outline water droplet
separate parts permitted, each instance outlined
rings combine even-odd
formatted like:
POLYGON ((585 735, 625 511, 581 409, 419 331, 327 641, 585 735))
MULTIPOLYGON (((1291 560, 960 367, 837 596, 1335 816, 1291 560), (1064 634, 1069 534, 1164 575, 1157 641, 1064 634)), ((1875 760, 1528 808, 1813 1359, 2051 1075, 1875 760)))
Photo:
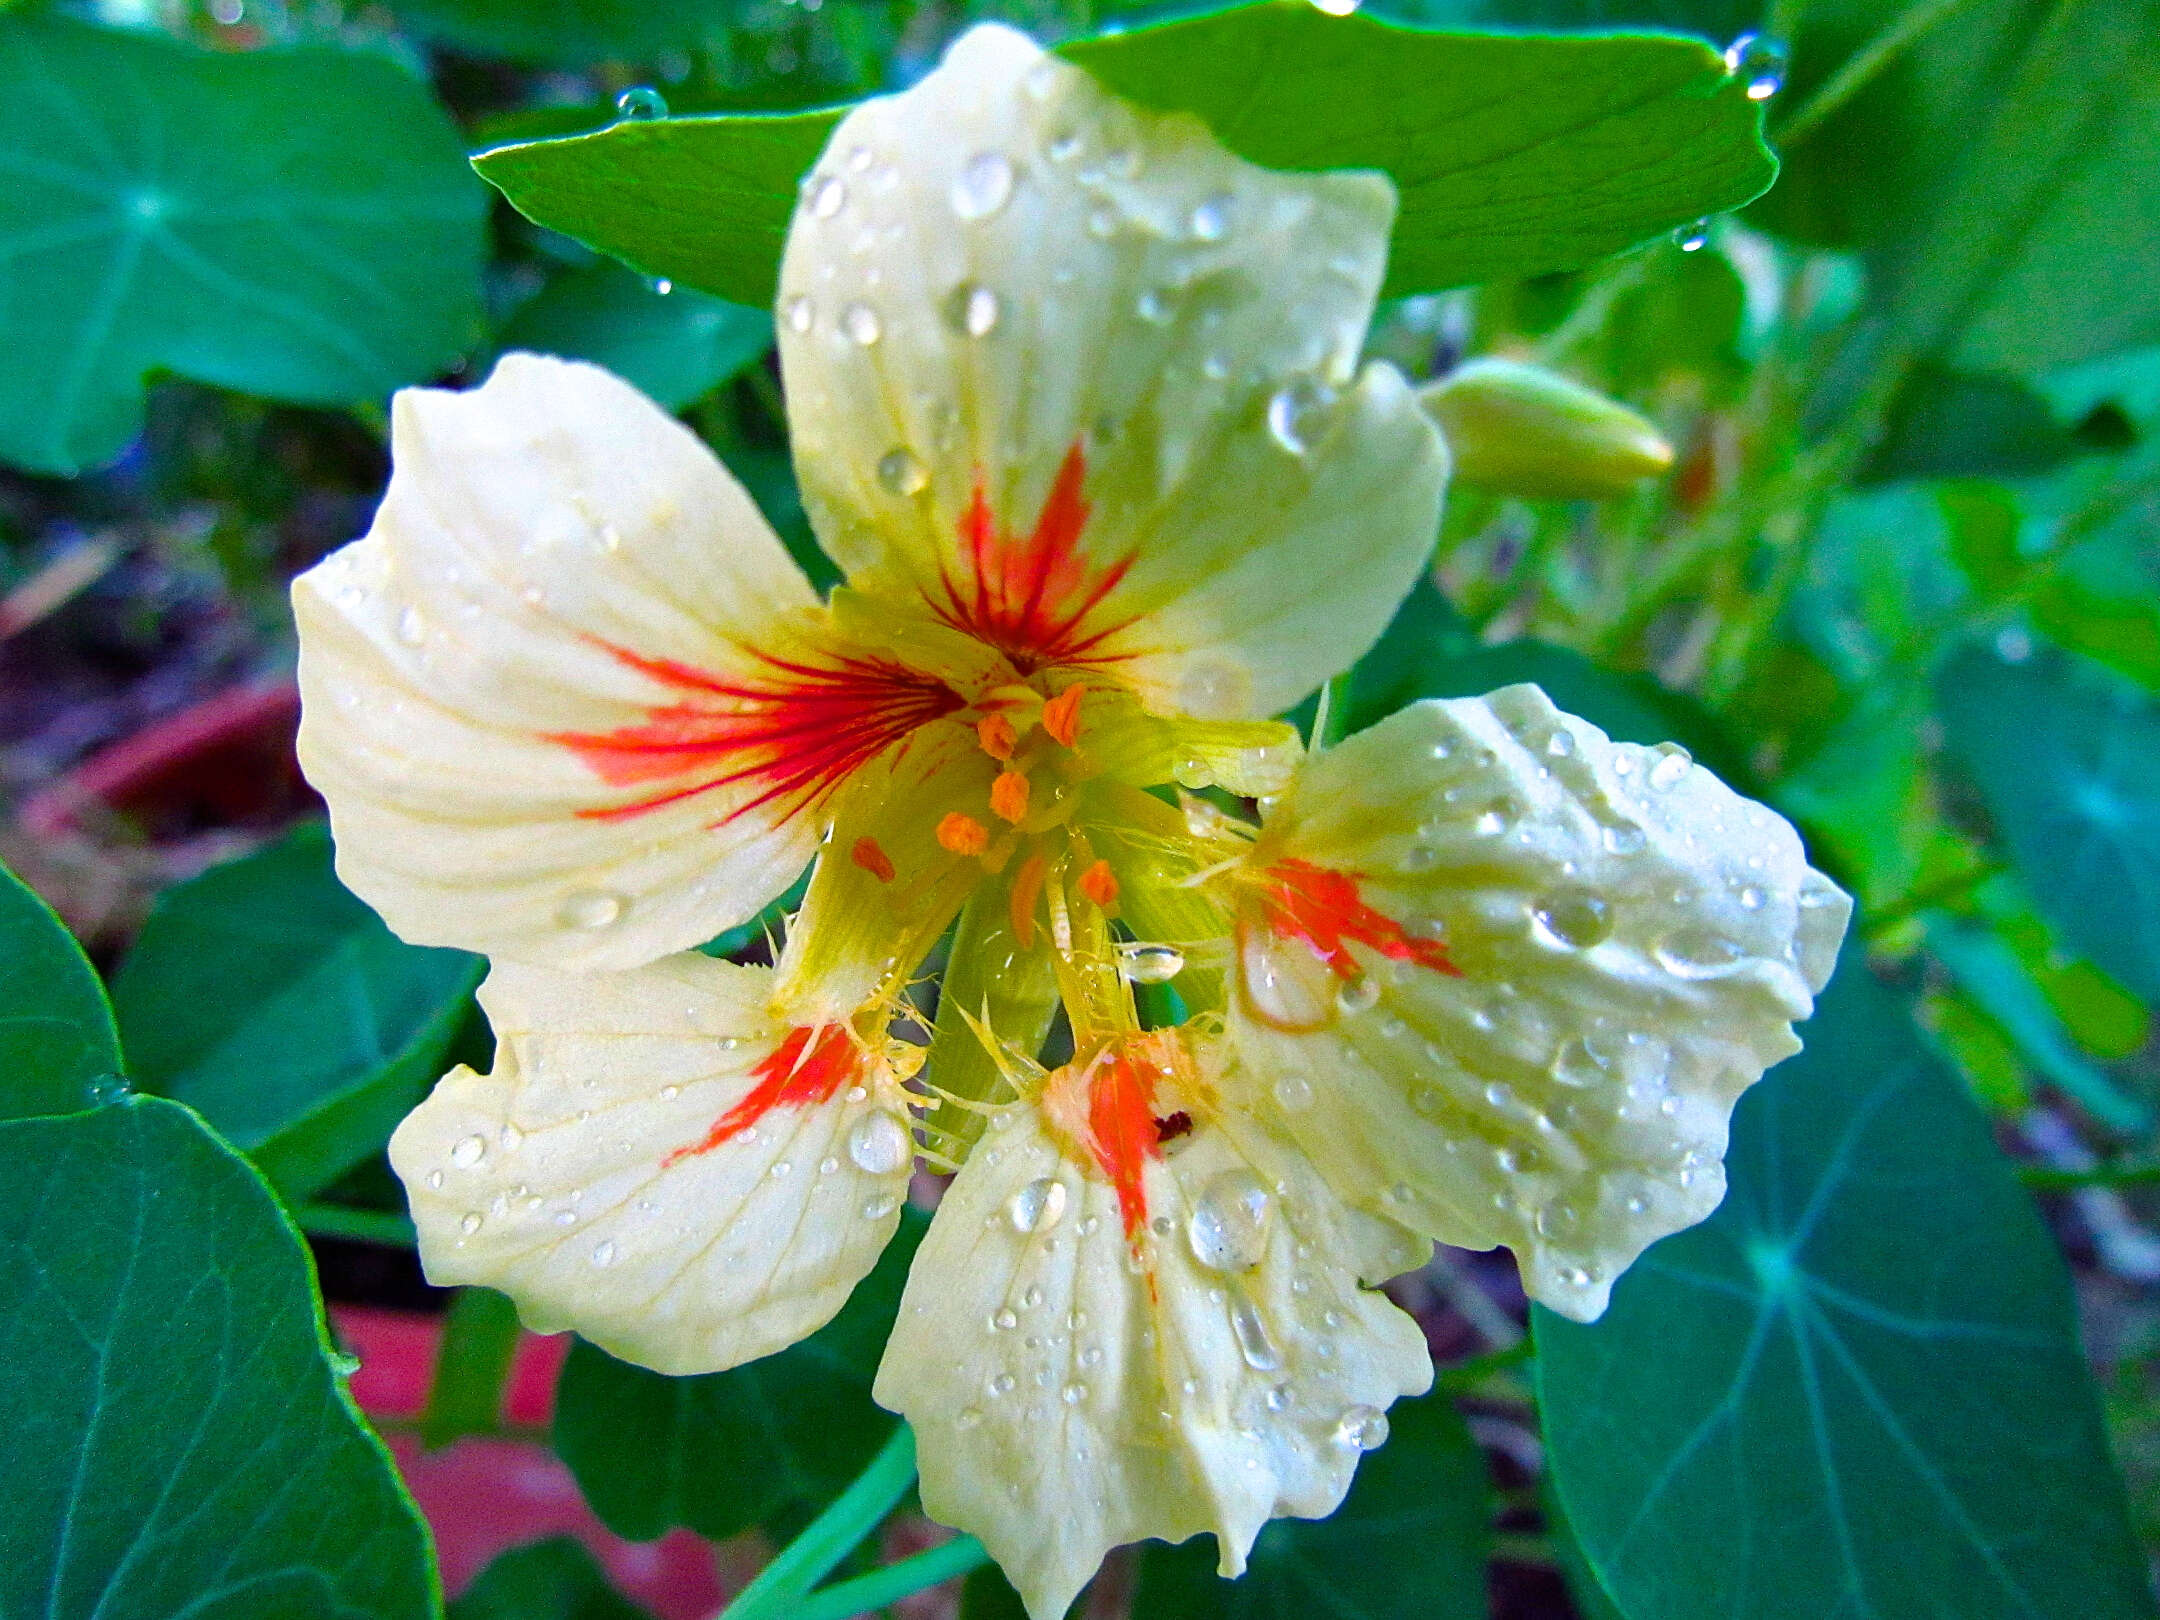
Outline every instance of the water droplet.
POLYGON ((1176 947, 1165 943, 1126 943, 1120 947, 1120 967, 1125 977, 1133 982, 1147 984, 1165 983, 1184 970, 1185 955, 1176 947))
POLYGON ((1258 1178, 1245 1169, 1228 1169, 1213 1176, 1197 1196, 1186 1227, 1190 1249, 1199 1265, 1216 1272, 1239 1272, 1251 1269, 1265 1257, 1273 1207, 1270 1195, 1258 1178))
POLYGON ((1014 1375, 1009 1372, 1000 1372, 987 1381, 987 1389, 992 1396, 1002 1396, 1011 1392, 1016 1386, 1017 1381, 1014 1375))
POLYGON ((807 295, 796 295, 786 301, 782 314, 790 329, 799 334, 808 333, 813 323, 815 311, 813 302, 807 295))
POLYGON ((1043 1299, 1043 1293, 1040 1287, 1032 1286, 1023 1294, 1021 1302, 1023 1308, 1032 1309, 1039 1307, 1043 1299))
POLYGON ((769 1175, 774 1179, 784 1179, 792 1173, 792 1162, 785 1159, 776 1161, 770 1168, 769 1175))
POLYGON ((990 1325, 993 1331, 1010 1331, 1018 1326, 1018 1314, 1008 1306, 995 1311, 990 1319, 990 1325))
POLYGON ((485 1157, 487 1149, 486 1141, 482 1135, 475 1133, 466 1136, 457 1141, 450 1150, 450 1160, 453 1166, 462 1169, 471 1169, 481 1164, 485 1157))
POLYGON ((1230 1318, 1234 1335, 1245 1363, 1256 1371, 1273 1371, 1281 1366, 1281 1357, 1257 1308, 1251 1300, 1240 1291, 1231 1302, 1230 1318))
POLYGON ((1267 424, 1271 435, 1284 450, 1301 457, 1307 454, 1317 433, 1325 425, 1324 414, 1334 401, 1333 391, 1315 379, 1305 378, 1289 383, 1272 395, 1267 407, 1267 424))
POLYGON ((1842 891, 1820 873, 1810 869, 1802 881, 1797 897, 1797 905, 1803 910, 1815 910, 1836 904, 1844 898, 1842 891))
POLYGON ((432 1190, 439 1190, 444 1184, 444 1173, 439 1169, 429 1171, 426 1177, 426 1185, 432 1190))
POLYGON ((1647 838, 1641 828, 1631 825, 1608 825, 1602 829, 1602 841, 1609 852, 1619 855, 1630 855, 1643 850, 1647 838))
POLYGON ((672 281, 666 278, 653 278, 649 283, 651 289, 656 296, 670 296, 674 288, 672 281))
POLYGON ((627 901, 621 896, 611 892, 595 890, 580 890, 567 895, 557 907, 556 920, 560 926, 589 930, 605 929, 620 920, 627 908, 627 901))
POLYGON ((1156 325, 1165 325, 1172 319, 1174 311, 1170 298, 1160 289, 1148 288, 1141 293, 1135 305, 1136 310, 1143 320, 1156 325))
POLYGON ((1312 1105, 1314 1098, 1313 1088, 1309 1080, 1300 1073, 1290 1072, 1278 1076, 1272 1087, 1273 1096, 1279 1105, 1292 1112, 1303 1111, 1312 1105))
POLYGON ((849 338, 859 345, 866 347, 876 344, 882 334, 882 324, 875 310, 866 303, 854 302, 846 306, 842 313, 842 327, 849 338))
POLYGON ((1067 1189, 1061 1181, 1046 1177, 1032 1181, 1013 1194, 1007 1203, 1007 1215, 1014 1229, 1025 1234, 1048 1230, 1059 1223, 1067 1203, 1067 1189))
POLYGON ((901 1170, 913 1156, 912 1136, 906 1125, 890 1112, 881 1109, 865 1115, 855 1123, 848 1137, 848 1154, 853 1163, 865 1173, 883 1175, 901 1170))
POLYGON ((397 620, 396 631, 399 640, 407 646, 418 647, 425 641, 426 626, 422 615, 417 607, 409 605, 403 609, 397 620))
POLYGON ((1370 1451, 1385 1443, 1389 1433, 1389 1424, 1384 1412, 1370 1405, 1352 1405, 1343 1412, 1333 1433, 1333 1439, 1339 1445, 1361 1451, 1370 1451))
POLYGON ((1188 221, 1191 235, 1198 240, 1212 242, 1222 239, 1228 230, 1234 200, 1228 193, 1216 193, 1195 206, 1188 221))
POLYGON ((921 492, 929 483, 929 473, 923 462, 905 447, 895 447, 879 460, 876 471, 879 484, 890 494, 902 497, 912 496, 921 492))
POLYGON ((1374 975, 1361 973, 1339 985, 1334 1001, 1339 1014, 1353 1016, 1368 1011, 1378 1003, 1382 988, 1374 975))
POLYGON ((1548 897, 1535 906, 1531 914, 1534 935, 1540 944, 1553 949, 1589 949, 1604 941, 1612 932, 1610 909, 1603 899, 1591 894, 1565 894, 1548 897))
POLYGON ((1720 977, 1731 973, 1744 961, 1745 953, 1737 943, 1707 928, 1683 927, 1668 934, 1655 945, 1653 954, 1660 965, 1679 977, 1693 979, 1720 977))
POLYGON ((1550 1072, 1554 1079, 1564 1085, 1579 1087, 1601 1083, 1607 1076, 1607 1062, 1580 1037, 1573 1037, 1563 1044, 1555 1055, 1550 1072))
POLYGON ((1362 0, 1312 0, 1314 7, 1327 15, 1339 17, 1348 16, 1356 12, 1362 4, 1362 0))
POLYGON ((880 1193, 867 1198, 861 1207, 863 1218, 873 1220, 881 1220, 892 1214, 899 1204, 898 1196, 887 1193, 880 1193))
POLYGON ((838 176, 829 175, 813 179, 808 190, 808 207, 814 218, 831 219, 841 212, 847 202, 847 187, 838 176))
POLYGON ((1226 718, 1241 712, 1252 691, 1251 677, 1242 666, 1223 660, 1202 658, 1191 663, 1180 677, 1177 694, 1178 707, 1187 714, 1201 718, 1226 718))
POLYGON ((1738 903, 1744 910, 1755 911, 1762 909, 1766 902, 1765 892, 1761 888, 1751 885, 1742 888, 1738 894, 1738 903))
POLYGON ((653 121, 667 118, 669 114, 668 104, 660 91, 647 85, 625 89, 616 99, 616 108, 621 119, 628 121, 653 121))
POLYGON ((1679 785, 1688 777, 1693 761, 1687 750, 1678 744, 1666 743, 1654 750, 1659 756, 1650 769, 1647 780, 1652 789, 1666 793, 1679 785))
POLYGON ((1577 743, 1572 733, 1564 729, 1560 729, 1553 732, 1546 742, 1545 751, 1549 756, 1557 758, 1572 757, 1577 751, 1577 743))
POLYGON ((617 1245, 611 1240, 604 1240, 595 1245, 590 1256, 591 1264, 599 1268, 604 1268, 613 1264, 617 1256, 617 1245))
POLYGON ((961 166, 952 183, 950 197, 955 214, 964 221, 980 220, 996 214, 1012 197, 1015 186, 1015 170, 1009 159, 1000 152, 986 151, 974 155, 961 166))
POLYGON ((340 1349, 329 1352, 328 1360, 334 1373, 341 1378, 350 1378, 362 1368, 362 1361, 359 1356, 348 1351, 340 1349))
POLYGON ((1788 49, 1779 40, 1751 32, 1738 35, 1722 54, 1728 74, 1744 81, 1746 98, 1756 101, 1768 100, 1782 88, 1789 61, 1788 49))
POLYGON ((1500 835, 1506 830, 1508 823, 1507 818, 1497 809, 1489 808, 1478 815, 1473 823, 1473 831, 1480 837, 1492 837, 1500 835))
POLYGON ((1073 1382, 1065 1385, 1061 1392, 1061 1398, 1066 1405, 1079 1405, 1087 1400, 1089 1393, 1088 1387, 1084 1383, 1073 1382))
POLYGON ((942 307, 943 317, 949 328, 957 334, 975 338, 984 337, 996 327, 1001 313, 1000 301, 993 290, 979 283, 966 281, 958 284, 945 297, 942 307))
POLYGON ((483 1224, 483 1216, 477 1211, 468 1211, 462 1217, 460 1223, 460 1230, 467 1236, 475 1234, 480 1230, 483 1224))
POLYGON ((1698 251, 1707 243, 1709 234, 1709 223, 1707 219, 1699 219, 1674 231, 1673 240, 1681 251, 1691 253, 1698 251))
POLYGON ((964 1430, 978 1426, 984 1421, 984 1414, 973 1405, 961 1408, 956 1417, 956 1426, 964 1430))

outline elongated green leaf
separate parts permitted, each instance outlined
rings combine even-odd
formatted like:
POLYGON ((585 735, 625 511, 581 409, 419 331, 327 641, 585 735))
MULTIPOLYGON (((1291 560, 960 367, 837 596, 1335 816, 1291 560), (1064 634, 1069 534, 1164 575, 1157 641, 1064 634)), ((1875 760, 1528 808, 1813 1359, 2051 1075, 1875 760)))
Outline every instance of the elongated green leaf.
POLYGON ((445 367, 477 331, 484 193, 464 170, 457 134, 423 85, 386 59, 318 48, 213 55, 155 36, 98 29, 52 16, 0 16, 0 353, 0 460, 63 475, 113 458, 140 428, 144 378, 161 370, 298 403, 342 405, 375 398, 445 367))
POLYGON ((878 1265, 832 1321, 802 1342, 770 1357, 718 1374, 673 1379, 617 1360, 582 1341, 575 1343, 558 1382, 554 1442, 592 1507, 611 1530, 634 1540, 654 1539, 679 1524, 717 1540, 786 1514, 819 1507, 852 1479, 879 1449, 897 1419, 872 1403, 869 1392, 914 1250, 928 1221, 910 1211, 878 1265))
POLYGON ((327 829, 309 824, 264 850, 210 871, 162 895, 113 986, 130 1072, 144 1088, 186 1102, 250 1157, 289 1198, 305 1198, 381 1147, 402 1115, 423 1096, 468 1009, 483 963, 467 953, 406 946, 336 880, 327 829))
POLYGON ((772 344, 771 315, 683 287, 664 294, 618 265, 605 261, 560 275, 514 314, 499 336, 502 350, 521 349, 596 362, 629 381, 671 411, 685 407, 763 356, 772 344))
POLYGON ((1960 1086, 1920 1050, 1905 1011, 1851 954, 1804 1030, 1808 1046, 1744 1097, 1735 1116, 1727 1198, 1710 1222, 1658 1245, 1621 1280, 1606 1318, 1588 1327, 1538 1312, 1539 1386, 1550 1467, 1572 1528, 1605 1587, 1629 1620, 1819 1620, 1822 1615, 2141 1618, 2154 1612, 2081 1352, 2065 1266, 1960 1086))
MULTIPOLYGON (((1330 17, 1303 0, 1271 1, 1061 47, 1119 94, 1151 107, 1196 112, 1240 155, 1276 169, 1371 167, 1390 173, 1402 194, 1386 291, 1398 294, 1574 267, 1762 193, 1776 169, 1758 134, 1759 109, 1707 45, 1674 37, 1537 38, 1408 29, 1361 17, 1330 17)), ((791 115, 626 121, 601 132, 495 148, 474 163, 524 214, 654 274, 749 304, 768 304, 797 187, 840 115, 824 111, 791 115)))
POLYGON ((112 1012, 96 974, 73 937, 45 903, 9 871, 0 866, 0 1119, 70 1112, 91 1104, 94 1084, 121 1071, 121 1062, 112 1012))
POLYGON ((1263 1529, 1251 1552, 1247 1573, 1235 1583, 1217 1579, 1215 1540, 1205 1535, 1174 1547, 1151 1542, 1145 1550, 1131 1612, 1135 1620, 1251 1620, 1274 1616, 1323 1615, 1342 1620, 1481 1620, 1489 1613, 1485 1574, 1491 1507, 1486 1462, 1446 1395, 1399 1401, 1390 1411, 1390 1439, 1362 1461, 1348 1496, 1335 1514, 1318 1522, 1278 1518, 1263 1529))
POLYGON ((596 1560, 580 1543, 566 1535, 515 1548, 499 1555, 449 1608, 449 1620, 650 1620, 646 1612, 617 1593, 596 1560))
POLYGON ((1970 774, 2041 911, 2064 943, 2149 1001, 2160 1000, 2160 710, 2049 657, 2011 665, 1977 652, 1950 662, 1937 685, 1948 747, 1970 774))
POLYGON ((0 1531, 0 1611, 14 1620, 175 1620, 421 1620, 440 1612, 431 1549, 417 1512, 334 1371, 306 1251, 260 1179, 181 1106, 138 1097, 84 1115, 0 1124, 0 1471, 8 1506, 0 1531))

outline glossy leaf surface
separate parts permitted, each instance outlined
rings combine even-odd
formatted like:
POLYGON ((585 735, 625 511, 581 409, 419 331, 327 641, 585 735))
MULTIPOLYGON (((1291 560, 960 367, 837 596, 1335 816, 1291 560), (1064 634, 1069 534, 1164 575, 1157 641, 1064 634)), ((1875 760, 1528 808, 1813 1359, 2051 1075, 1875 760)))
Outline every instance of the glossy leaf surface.
POLYGON ((121 1070, 117 1033, 102 986, 79 945, 43 900, 5 868, 0 866, 0 1119, 71 1112, 91 1103, 93 1084, 121 1070))

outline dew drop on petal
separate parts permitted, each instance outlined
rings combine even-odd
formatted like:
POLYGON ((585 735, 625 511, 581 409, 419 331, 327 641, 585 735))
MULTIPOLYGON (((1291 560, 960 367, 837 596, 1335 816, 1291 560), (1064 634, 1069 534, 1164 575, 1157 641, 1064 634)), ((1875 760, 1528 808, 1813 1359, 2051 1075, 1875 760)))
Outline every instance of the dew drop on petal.
POLYGON ((1361 1451, 1370 1451, 1384 1444, 1389 1435, 1389 1424, 1384 1412, 1370 1405, 1352 1405, 1342 1413, 1332 1436, 1338 1445, 1361 1451))
POLYGON ((1266 420, 1270 434, 1279 446, 1293 455, 1304 457, 1312 447, 1312 442, 1323 422, 1324 413, 1334 400, 1333 391, 1314 379, 1306 378, 1289 383, 1277 391, 1268 402, 1266 420))
POLYGON ((1612 932, 1610 908, 1602 898, 1589 894, 1562 894, 1543 898, 1531 911, 1533 933, 1538 942, 1551 950, 1589 949, 1603 942, 1612 932))
POLYGON ((867 1198, 861 1208, 864 1219, 880 1220, 892 1214, 899 1204, 899 1200, 895 1195, 880 1193, 867 1198))
POLYGON ((1653 955, 1660 965, 1678 977, 1696 979, 1719 977, 1732 973, 1743 963, 1745 953, 1737 943, 1710 929, 1690 926, 1676 929, 1659 940, 1653 949, 1653 955))
POLYGON ((1197 1196, 1187 1223, 1188 1244, 1196 1261, 1207 1270, 1228 1273, 1248 1271, 1265 1257, 1274 1203, 1264 1185, 1250 1171, 1235 1168, 1222 1171, 1209 1180, 1197 1196))
POLYGON ((590 1256, 591 1264, 599 1268, 604 1268, 613 1264, 617 1256, 617 1245, 611 1240, 601 1240, 593 1249, 590 1256))
POLYGON ((905 447, 895 447, 879 460, 876 471, 879 484, 891 495, 906 497, 920 493, 929 483, 929 473, 923 462, 905 447))
POLYGON ((450 1161, 457 1168, 470 1169, 480 1165, 486 1155, 487 1147, 484 1137, 476 1133, 465 1136, 457 1141, 450 1150, 450 1161))
POLYGON ((1677 744, 1667 743, 1654 750, 1659 756, 1648 775, 1649 786, 1660 792, 1669 791, 1678 786, 1688 777, 1693 761, 1686 749, 1677 744))
POLYGON ((986 151, 973 155, 961 166, 952 183, 950 197, 955 214, 964 221, 980 220, 996 214, 1010 201, 1015 188, 1015 170, 1010 160, 1002 152, 986 151))
POLYGON ((874 345, 882 335, 882 322, 874 309, 866 303, 854 302, 846 306, 842 313, 842 327, 848 337, 861 346, 868 347, 874 345))
POLYGON ((398 639, 407 646, 418 647, 424 642, 426 634, 425 622, 418 608, 409 605, 402 610, 397 620, 396 627, 398 639))
POLYGON ((960 1409, 956 1416, 956 1426, 964 1430, 979 1426, 984 1421, 984 1414, 976 1407, 968 1406, 960 1409))
POLYGON ((947 325, 954 333, 974 338, 985 337, 996 327, 1001 315, 1000 300, 991 288, 973 281, 965 281, 956 285, 942 302, 942 314, 947 325))
POLYGON ((787 300, 783 309, 783 316, 790 329, 799 334, 807 333, 813 324, 815 312, 813 301, 806 295, 796 295, 787 300))
POLYGON ((1228 231, 1234 200, 1228 193, 1217 193, 1205 199, 1194 207, 1188 222, 1191 235, 1197 240, 1211 242, 1221 240, 1228 231))
POLYGON ((1281 1366, 1280 1353, 1270 1336, 1264 1320, 1252 1300, 1240 1292, 1232 1299, 1230 1314, 1232 1329, 1242 1357, 1248 1366, 1258 1371, 1273 1371, 1281 1366))
POLYGON ((1277 1077, 1272 1087, 1272 1094, 1279 1105, 1292 1112, 1299 1112, 1311 1107, 1314 1099, 1313 1086, 1304 1075, 1290 1071, 1277 1077))
POLYGON ((483 1225, 483 1216, 477 1211, 468 1211, 463 1216, 460 1222, 460 1229, 464 1234, 469 1236, 477 1233, 483 1225))
POLYGON ((912 1137, 907 1127, 890 1112, 881 1109, 865 1115, 854 1124, 848 1138, 848 1156, 860 1170, 870 1174, 890 1174, 903 1168, 912 1157, 912 1137))
POLYGON ((1573 1087, 1583 1087, 1601 1083, 1608 1075, 1606 1062, 1579 1037, 1572 1037, 1561 1046, 1555 1056, 1550 1071, 1553 1079, 1562 1084, 1573 1087))
POLYGON ((1044 1177, 1032 1181, 1014 1193, 1007 1203, 1007 1214, 1012 1226, 1021 1233, 1045 1232, 1058 1224, 1065 1210, 1068 1195, 1065 1185, 1055 1178, 1044 1177))
POLYGON ((561 926, 587 930, 596 930, 610 927, 621 919, 629 904, 620 894, 597 890, 579 890, 565 896, 556 910, 556 921, 561 926))
POLYGON ((813 180, 808 191, 808 206, 813 217, 824 220, 837 216, 845 206, 847 199, 847 185, 837 176, 825 176, 813 180))
POLYGON ((1352 1016, 1368 1011, 1378 1003, 1382 988, 1375 976, 1361 973, 1341 984, 1336 992, 1335 1003, 1338 1012, 1346 1016, 1352 1016))
POLYGON ((1640 827, 1632 825, 1607 825, 1602 830, 1602 842, 1609 853, 1626 856, 1640 852, 1646 844, 1646 836, 1640 827))

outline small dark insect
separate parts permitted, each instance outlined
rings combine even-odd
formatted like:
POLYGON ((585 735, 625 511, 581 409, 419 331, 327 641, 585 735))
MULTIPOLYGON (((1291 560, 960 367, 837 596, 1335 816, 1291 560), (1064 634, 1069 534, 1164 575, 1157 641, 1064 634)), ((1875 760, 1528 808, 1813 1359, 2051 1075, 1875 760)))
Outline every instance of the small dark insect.
POLYGON ((1158 1143, 1165 1143, 1191 1132, 1193 1124, 1191 1117, 1187 1112, 1181 1110, 1154 1120, 1158 1143))

